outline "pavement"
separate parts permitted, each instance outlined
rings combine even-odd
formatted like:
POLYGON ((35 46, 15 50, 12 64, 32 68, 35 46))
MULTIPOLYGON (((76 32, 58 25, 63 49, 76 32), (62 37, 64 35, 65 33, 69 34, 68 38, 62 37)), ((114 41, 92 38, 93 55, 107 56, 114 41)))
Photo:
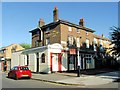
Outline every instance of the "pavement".
POLYGON ((40 74, 32 73, 32 79, 35 80, 41 81, 54 83, 66 85, 70 85, 83 86, 94 85, 98 85, 107 84, 112 82, 115 81, 115 80, 120 78, 120 71, 113 71, 109 72, 105 73, 107 72, 105 72, 97 74, 91 74, 93 75, 89 74, 91 75, 87 74, 89 75, 85 74, 81 74, 80 77, 77 77, 77 73, 61 72, 63 73, 56 72, 58 73, 44 74, 40 74))

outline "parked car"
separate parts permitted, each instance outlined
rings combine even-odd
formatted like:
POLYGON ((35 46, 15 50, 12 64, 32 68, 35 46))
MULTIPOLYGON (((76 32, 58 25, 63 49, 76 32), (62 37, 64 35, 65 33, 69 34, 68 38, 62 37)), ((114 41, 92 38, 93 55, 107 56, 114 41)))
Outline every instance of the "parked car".
POLYGON ((30 79, 32 77, 31 70, 28 70, 30 69, 26 66, 15 66, 9 71, 8 76, 8 78, 15 78, 16 80, 20 78, 25 77, 30 79))

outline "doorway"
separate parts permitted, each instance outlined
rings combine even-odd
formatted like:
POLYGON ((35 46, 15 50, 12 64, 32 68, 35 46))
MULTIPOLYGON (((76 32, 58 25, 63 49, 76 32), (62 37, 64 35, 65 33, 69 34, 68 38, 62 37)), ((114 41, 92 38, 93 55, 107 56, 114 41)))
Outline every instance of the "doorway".
POLYGON ((37 74, 39 71, 39 53, 36 53, 36 61, 37 59, 36 68, 37 66, 36 70, 37 74))
POLYGON ((61 71, 62 69, 61 54, 62 53, 52 53, 51 64, 51 71, 54 72, 61 71))

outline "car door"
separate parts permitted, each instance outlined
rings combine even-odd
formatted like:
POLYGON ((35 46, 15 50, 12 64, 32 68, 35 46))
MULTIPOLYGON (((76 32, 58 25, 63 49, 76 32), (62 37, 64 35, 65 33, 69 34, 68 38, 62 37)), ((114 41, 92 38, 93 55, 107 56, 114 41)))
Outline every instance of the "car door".
POLYGON ((14 77, 13 76, 14 67, 10 70, 9 75, 10 77, 14 77))
POLYGON ((16 73, 17 67, 14 67, 11 72, 11 76, 14 78, 16 73))

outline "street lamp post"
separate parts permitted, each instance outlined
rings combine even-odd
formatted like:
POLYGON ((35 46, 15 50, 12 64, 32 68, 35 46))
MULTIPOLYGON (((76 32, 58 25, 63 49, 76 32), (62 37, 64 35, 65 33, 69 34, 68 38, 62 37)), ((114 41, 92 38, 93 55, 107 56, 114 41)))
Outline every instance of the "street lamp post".
POLYGON ((78 60, 78 67, 77 70, 78 68, 77 72, 77 76, 80 77, 80 59, 79 52, 79 48, 78 48, 77 52, 78 56, 77 54, 78 58, 77 56, 78 60))
POLYGON ((80 61, 81 63, 80 58, 79 52, 80 46, 80 38, 77 38, 77 58, 78 62, 77 69, 77 76, 80 77, 80 63, 81 65, 80 61))

